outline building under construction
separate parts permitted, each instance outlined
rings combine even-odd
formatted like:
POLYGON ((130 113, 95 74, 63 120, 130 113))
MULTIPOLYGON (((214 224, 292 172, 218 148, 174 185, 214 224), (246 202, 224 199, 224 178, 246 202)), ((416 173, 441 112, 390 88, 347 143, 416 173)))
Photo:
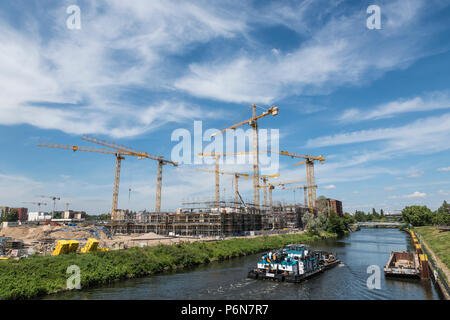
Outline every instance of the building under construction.
POLYGON ((195 202, 183 203, 184 208, 172 213, 157 213, 141 212, 136 214, 121 210, 117 212, 116 219, 111 221, 109 226, 114 234, 146 233, 151 232, 163 235, 218 237, 237 236, 249 234, 253 231, 271 230, 289 228, 303 228, 301 217, 308 209, 299 205, 275 206, 272 211, 259 209, 252 205, 233 202, 220 201, 219 208, 214 200, 213 202, 195 202))

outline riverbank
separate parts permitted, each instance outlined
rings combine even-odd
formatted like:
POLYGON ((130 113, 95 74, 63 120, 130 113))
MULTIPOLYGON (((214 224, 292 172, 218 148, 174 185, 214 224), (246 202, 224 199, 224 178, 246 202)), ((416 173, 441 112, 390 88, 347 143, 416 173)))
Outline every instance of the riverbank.
POLYGON ((105 252, 97 252, 86 254, 72 254, 60 256, 36 256, 16 261, 0 261, 0 299, 28 299, 67 290, 66 282, 70 274, 66 273, 68 266, 75 265, 80 267, 81 287, 86 288, 125 279, 148 276, 164 272, 187 268, 214 261, 223 260, 255 253, 270 249, 278 248, 290 243, 309 243, 316 240, 328 238, 335 238, 336 234, 324 233, 319 236, 306 233, 299 233, 276 236, 266 236, 251 238, 243 238, 209 242, 197 242, 189 243, 185 242, 173 245, 161 245, 150 247, 135 247, 124 250, 105 252))
MULTIPOLYGON (((423 227, 414 227, 414 231, 420 236, 425 249, 430 255, 439 271, 443 276, 443 281, 445 281, 447 285, 446 288, 450 287, 449 278, 450 280, 450 231, 443 232, 435 227, 431 226, 425 226, 423 227)), ((442 288, 447 300, 450 298, 448 290, 442 288)))

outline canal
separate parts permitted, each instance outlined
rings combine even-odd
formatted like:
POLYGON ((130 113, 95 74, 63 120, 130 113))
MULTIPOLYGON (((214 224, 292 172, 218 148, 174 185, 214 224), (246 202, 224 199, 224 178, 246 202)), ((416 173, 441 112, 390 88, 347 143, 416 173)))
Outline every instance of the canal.
POLYGON ((439 295, 431 281, 385 279, 383 272, 383 267, 389 259, 390 251, 412 251, 409 235, 397 229, 383 229, 361 228, 361 230, 341 239, 325 240, 310 244, 311 248, 336 252, 342 264, 318 276, 305 281, 299 284, 246 279, 247 270, 254 266, 260 254, 237 258, 221 262, 216 262, 194 268, 180 273, 166 274, 124 281, 101 287, 63 293, 44 297, 44 299, 128 299, 132 300, 147 299, 221 299, 292 299, 296 300, 311 299, 380 299, 396 300, 401 299, 439 299, 439 295), (379 266, 381 271, 381 289, 368 289, 366 282, 371 273, 367 273, 367 268, 371 265, 379 266))

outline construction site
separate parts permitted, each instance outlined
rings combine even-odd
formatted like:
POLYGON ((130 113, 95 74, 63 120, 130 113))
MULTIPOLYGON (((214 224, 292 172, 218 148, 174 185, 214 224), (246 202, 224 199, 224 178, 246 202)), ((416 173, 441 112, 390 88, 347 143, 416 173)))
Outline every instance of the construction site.
MULTIPOLYGON (((140 151, 130 147, 88 136, 82 136, 83 140, 97 145, 96 147, 41 143, 39 147, 106 154, 115 156, 115 169, 110 220, 99 224, 66 224, 64 218, 56 221, 54 215, 43 226, 39 224, 5 227, 0 232, 3 237, 3 250, 13 250, 27 247, 45 255, 54 250, 57 240, 74 240, 87 241, 94 236, 104 248, 117 249, 139 245, 148 245, 178 241, 218 240, 227 237, 255 236, 261 234, 271 234, 302 231, 303 227, 302 218, 305 213, 316 214, 316 183, 314 173, 314 162, 323 163, 326 159, 321 156, 314 156, 283 151, 276 152, 280 155, 300 160, 296 165, 306 165, 306 178, 277 182, 271 181, 281 176, 278 174, 260 175, 259 154, 272 151, 260 151, 258 139, 258 120, 269 115, 274 116, 278 115, 278 107, 273 106, 267 109, 252 104, 252 117, 217 132, 213 136, 248 124, 252 129, 251 150, 230 154, 215 152, 198 154, 199 157, 212 157, 215 161, 214 169, 197 168, 197 170, 212 173, 214 178, 214 201, 194 201, 182 203, 182 207, 172 212, 163 212, 161 208, 162 186, 162 173, 164 165, 179 166, 177 162, 168 160, 163 157, 140 151), (118 208, 118 201, 121 167, 121 162, 126 157, 136 157, 140 159, 149 159, 157 162, 155 211, 135 213, 128 210, 118 208), (220 160, 228 155, 248 154, 252 156, 252 173, 247 173, 220 170, 220 160), (304 204, 273 203, 272 194, 275 188, 296 192, 303 190, 304 204), (233 177, 234 199, 226 201, 220 197, 220 178, 223 174, 233 177), (239 181, 251 179, 253 186, 253 201, 244 201, 239 191, 239 181), (8 247, 4 244, 15 240, 19 242, 8 247), (261 114, 257 114, 257 107, 264 110, 261 114), (260 191, 263 191, 263 202, 260 198, 260 191), (304 185, 290 186, 287 185, 304 183, 304 185)), ((52 197, 54 202, 60 198, 52 197)))

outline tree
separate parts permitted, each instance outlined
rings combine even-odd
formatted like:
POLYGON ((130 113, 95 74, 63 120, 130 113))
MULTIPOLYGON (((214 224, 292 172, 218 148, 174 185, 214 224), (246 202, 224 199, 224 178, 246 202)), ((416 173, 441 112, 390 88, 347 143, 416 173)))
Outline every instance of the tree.
POLYGON ((402 219, 406 222, 411 224, 414 226, 419 226, 423 225, 430 224, 433 222, 433 214, 431 210, 425 206, 406 206, 402 211, 402 219))
POLYGON ((1 222, 14 222, 18 221, 19 215, 18 211, 16 209, 12 209, 6 216, 1 218, 0 221, 1 222))
POLYGON ((309 211, 302 216, 302 220, 303 224, 310 233, 319 235, 321 231, 325 231, 326 227, 327 218, 325 213, 321 212, 318 213, 317 217, 314 217, 309 211))
POLYGON ((330 232, 335 233, 339 235, 342 235, 348 232, 349 224, 354 223, 354 219, 351 215, 347 214, 341 217, 333 210, 331 210, 327 220, 327 231, 330 232))
POLYGON ((367 218, 364 212, 362 211, 360 211, 356 210, 355 213, 354 217, 357 222, 363 222, 367 221, 367 218))
POLYGON ((435 224, 442 225, 446 225, 450 224, 450 206, 445 200, 442 205, 438 209, 435 213, 433 217, 433 223, 435 224))
POLYGON ((326 199, 327 198, 323 196, 319 196, 317 199, 316 204, 316 208, 318 212, 328 214, 328 204, 326 199))

